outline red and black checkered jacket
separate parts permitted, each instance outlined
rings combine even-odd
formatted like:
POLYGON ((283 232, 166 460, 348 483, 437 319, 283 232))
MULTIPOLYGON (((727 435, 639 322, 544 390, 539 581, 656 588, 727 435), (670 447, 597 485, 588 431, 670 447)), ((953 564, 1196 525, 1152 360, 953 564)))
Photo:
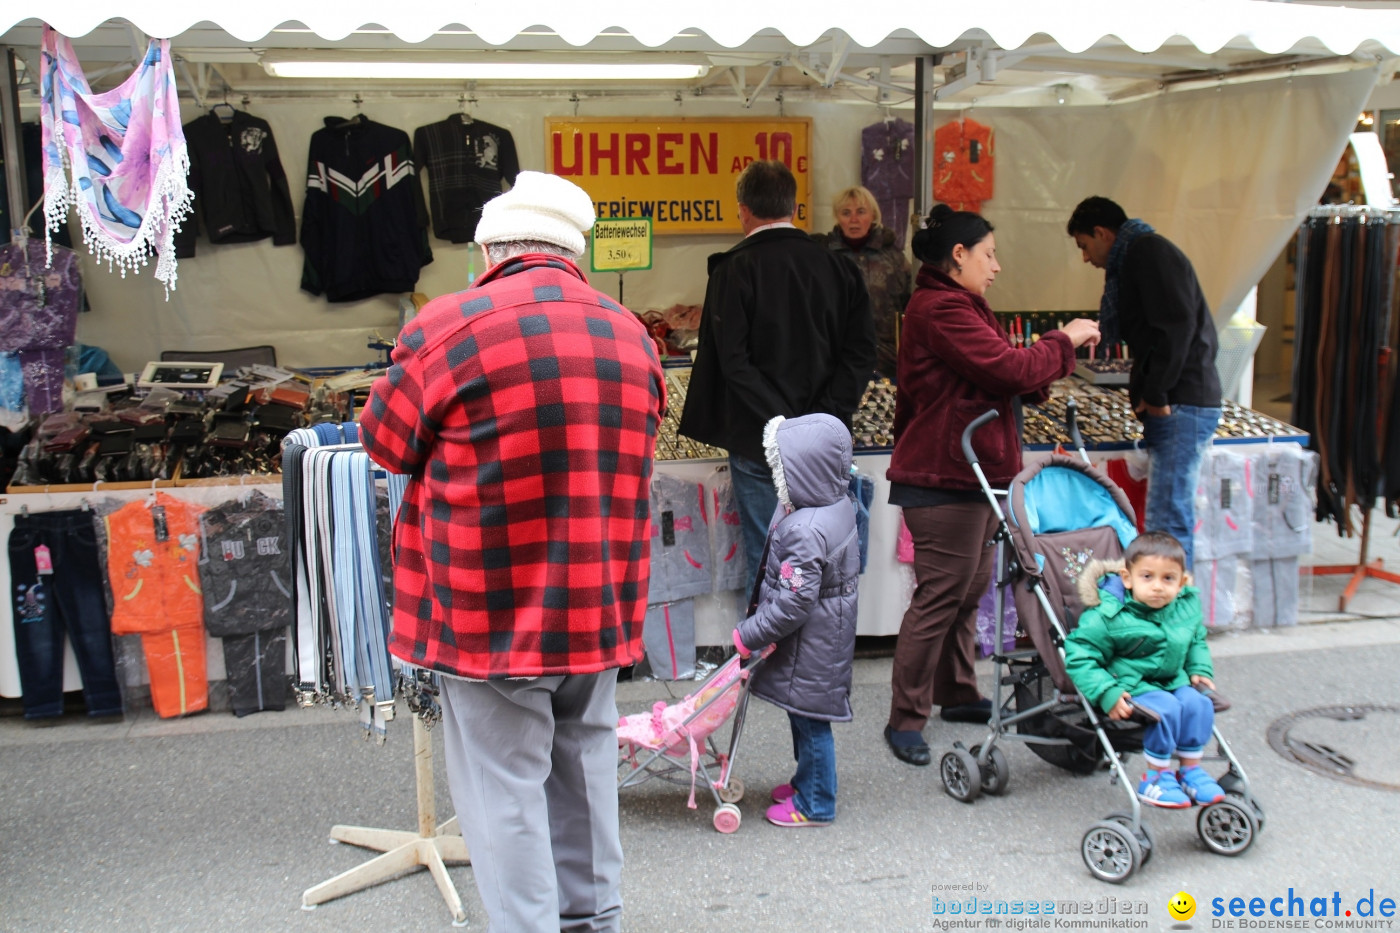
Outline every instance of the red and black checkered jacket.
POLYGON ((403 331, 387 374, 375 382, 360 424, 363 446, 375 462, 411 477, 395 532, 393 654, 415 665, 476 679, 591 673, 634 663, 642 657, 641 638, 649 578, 649 489, 657 431, 664 404, 664 373, 641 321, 611 299, 593 290, 575 265, 557 256, 529 255, 497 265, 466 291, 434 299, 403 331))

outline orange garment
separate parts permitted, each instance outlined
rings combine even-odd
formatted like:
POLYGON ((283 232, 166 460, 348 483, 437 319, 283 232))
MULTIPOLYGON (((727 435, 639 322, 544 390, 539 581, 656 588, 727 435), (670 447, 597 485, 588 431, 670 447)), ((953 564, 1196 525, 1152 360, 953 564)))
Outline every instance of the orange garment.
POLYGON ((108 544, 108 573, 113 596, 112 633, 117 634, 164 632, 178 626, 203 626, 203 605, 198 573, 199 543, 198 520, 203 508, 159 492, 154 498, 130 503, 105 518, 108 544), (158 520, 163 510, 164 528, 158 528, 158 520))
POLYGON ((933 193, 935 198, 956 210, 980 212, 982 202, 993 197, 994 149, 993 131, 988 127, 970 119, 956 119, 938 128, 934 134, 933 193))
POLYGON ((141 640, 149 675, 152 706, 159 717, 169 718, 208 709, 208 685, 206 663, 206 637, 201 624, 191 626, 179 626, 166 631, 142 633, 141 640))

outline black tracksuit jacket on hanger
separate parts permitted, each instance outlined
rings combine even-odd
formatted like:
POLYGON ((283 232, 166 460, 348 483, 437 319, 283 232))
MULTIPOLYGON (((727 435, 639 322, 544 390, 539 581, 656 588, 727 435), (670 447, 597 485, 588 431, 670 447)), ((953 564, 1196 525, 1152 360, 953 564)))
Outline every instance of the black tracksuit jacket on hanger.
POLYGON ((195 257, 197 228, 200 223, 212 243, 245 243, 272 237, 274 245, 290 245, 296 242, 295 218, 287 178, 268 122, 237 109, 227 124, 211 112, 183 126, 190 157, 189 186, 195 195, 195 214, 174 234, 177 258, 195 257))
POLYGON ((383 293, 414 292, 421 267, 433 261, 427 235, 427 213, 421 189, 416 180, 410 140, 404 131, 360 117, 348 121, 339 117, 325 117, 325 126, 312 135, 309 148, 306 197, 303 209, 301 240, 305 253, 301 288, 314 295, 324 294, 330 302, 356 301, 383 293))

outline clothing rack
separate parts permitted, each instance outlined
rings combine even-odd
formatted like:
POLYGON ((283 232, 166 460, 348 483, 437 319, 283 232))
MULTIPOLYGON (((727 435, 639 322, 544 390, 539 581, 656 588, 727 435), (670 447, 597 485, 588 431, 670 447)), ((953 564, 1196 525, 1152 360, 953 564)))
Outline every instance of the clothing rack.
POLYGON ((1318 518, 1331 517, 1338 521, 1339 533, 1354 534, 1353 505, 1362 513, 1359 554, 1356 563, 1304 567, 1311 576, 1350 575, 1350 579, 1339 598, 1339 609, 1344 611, 1367 578, 1400 585, 1400 574, 1385 570, 1382 558, 1369 559, 1371 516, 1379 492, 1383 501, 1394 497, 1385 474, 1400 467, 1400 463, 1387 463, 1387 431, 1400 431, 1393 397, 1398 385, 1392 357, 1395 340, 1391 310, 1400 210, 1351 204, 1315 206, 1298 234, 1297 322, 1293 391, 1293 422, 1309 432, 1309 447, 1322 455, 1318 484, 1318 518), (1339 247, 1344 234, 1353 238, 1339 247))
MULTIPOLYGON (((417 831, 405 831, 345 825, 333 825, 330 838, 384 853, 302 892, 303 909, 358 891, 420 867, 428 868, 457 926, 466 925, 466 912, 445 865, 471 862, 456 817, 437 825, 432 745, 428 722, 439 717, 430 672, 403 665, 394 674, 388 669, 387 626, 376 547, 377 513, 374 474, 359 443, 357 424, 338 425, 325 424, 290 432, 284 443, 284 496, 294 573, 299 697, 302 705, 321 702, 359 706, 366 737, 384 743, 386 722, 392 719, 396 696, 403 695, 413 713, 414 766, 417 789, 417 831)), ((397 515, 406 477, 389 474, 390 517, 397 515)))
POLYGON ((1363 517, 1359 556, 1356 564, 1320 565, 1301 568, 1303 572, 1313 576, 1324 576, 1350 574, 1351 578, 1339 598, 1339 611, 1345 611, 1361 585, 1367 579, 1377 579, 1390 583, 1400 585, 1400 574, 1385 570, 1382 557, 1368 562, 1369 543, 1371 520, 1371 511, 1367 510, 1363 517))
POLYGON ((467 917, 460 897, 446 869, 446 864, 467 864, 471 860, 456 817, 436 826, 432 744, 429 731, 422 718, 415 716, 413 729, 415 774, 417 785, 417 832, 337 825, 331 828, 331 841, 348 843, 384 853, 358 866, 305 890, 302 896, 302 908, 309 911, 319 904, 374 885, 419 867, 427 867, 452 915, 454 926, 466 926, 467 917))

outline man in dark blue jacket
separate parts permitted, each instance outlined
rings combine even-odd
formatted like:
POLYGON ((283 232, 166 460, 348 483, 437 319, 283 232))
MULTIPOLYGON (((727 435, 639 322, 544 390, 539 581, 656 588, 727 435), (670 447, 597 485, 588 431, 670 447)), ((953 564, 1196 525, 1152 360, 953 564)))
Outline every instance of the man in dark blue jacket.
POLYGON ((791 222, 796 209, 796 179, 781 161, 755 161, 742 170, 737 182, 740 222, 746 238, 725 253, 712 255, 696 358, 678 432, 729 452, 732 481, 740 515, 750 580, 757 576, 763 543, 778 502, 762 446, 762 427, 772 418, 827 412, 849 425, 874 369, 875 340, 867 290, 856 264, 814 242, 791 222))
POLYGON ((1221 387, 1216 367, 1217 339, 1215 325, 1192 264, 1181 250, 1140 219, 1128 219, 1122 207, 1105 197, 1088 197, 1077 206, 1066 227, 1088 263, 1105 271, 1105 286, 1100 308, 1100 329, 1104 346, 1125 339, 1133 358, 1129 387, 1130 401, 1143 423, 1143 440, 1150 459, 1145 528, 1169 533, 1184 544, 1187 570, 1192 566, 1195 493, 1202 452, 1214 436, 1220 417, 1221 387))

